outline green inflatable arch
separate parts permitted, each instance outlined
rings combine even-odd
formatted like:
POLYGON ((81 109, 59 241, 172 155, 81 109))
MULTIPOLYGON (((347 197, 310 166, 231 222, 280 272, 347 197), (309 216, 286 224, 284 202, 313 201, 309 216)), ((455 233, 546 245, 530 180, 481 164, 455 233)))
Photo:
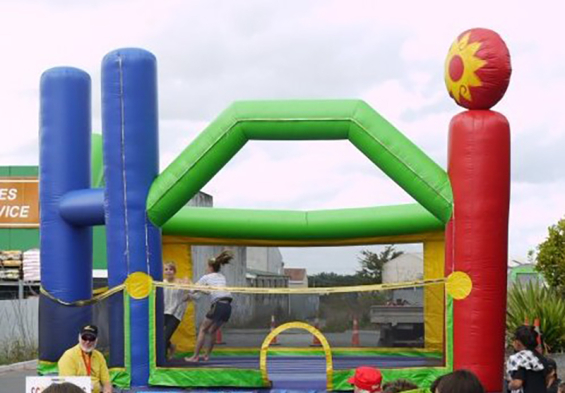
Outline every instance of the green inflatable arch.
POLYGON ((203 131, 152 184, 147 201, 147 212, 151 221, 169 234, 214 238, 286 240, 306 239, 340 239, 375 236, 410 234, 441 230, 451 217, 453 200, 448 174, 393 126, 363 101, 357 100, 306 100, 302 101, 250 101, 234 103, 203 131), (367 208, 318 211, 276 211, 182 207, 250 140, 348 140, 420 204, 367 208))

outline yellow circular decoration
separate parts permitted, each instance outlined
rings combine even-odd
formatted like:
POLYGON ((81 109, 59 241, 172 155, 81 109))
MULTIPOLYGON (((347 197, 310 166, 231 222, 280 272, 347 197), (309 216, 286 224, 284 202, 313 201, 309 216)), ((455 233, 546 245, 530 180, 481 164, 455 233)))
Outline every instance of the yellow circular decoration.
POLYGON ((269 333, 262 343, 260 353, 260 369, 264 385, 269 387, 271 384, 268 376, 267 361, 267 353, 272 340, 285 330, 292 329, 302 329, 307 331, 316 337, 320 342, 325 354, 326 364, 326 391, 333 391, 333 360, 330 346, 325 336, 315 327, 303 322, 295 321, 297 322, 288 322, 277 327, 269 333))
POLYGON ((127 293, 128 291, 129 295, 135 299, 142 299, 148 296, 152 288, 152 284, 153 282, 152 277, 145 273, 141 272, 136 272, 129 275, 125 282, 127 293))
POLYGON ((461 271, 457 271, 452 273, 448 276, 446 284, 447 292, 453 299, 460 300, 465 299, 471 292, 473 284, 471 279, 468 274, 461 271))

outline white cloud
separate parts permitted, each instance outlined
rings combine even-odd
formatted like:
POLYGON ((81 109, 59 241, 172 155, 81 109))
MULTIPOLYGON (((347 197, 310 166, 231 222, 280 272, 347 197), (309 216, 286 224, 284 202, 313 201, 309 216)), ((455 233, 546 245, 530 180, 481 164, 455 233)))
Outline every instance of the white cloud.
POLYGON ((379 171, 367 158, 348 142, 325 141, 314 144, 293 142, 249 142, 242 150, 203 190, 215 195, 216 205, 233 207, 310 210, 362 206, 371 206, 394 202, 389 191, 398 188, 379 171), (345 194, 351 198, 344 198, 345 194))
POLYGON ((563 195, 565 195, 565 180, 561 180, 542 184, 533 184, 514 182, 512 184, 512 199, 510 211, 510 238, 513 246, 511 251, 517 255, 526 255, 527 251, 534 248, 547 237, 547 228, 552 225, 556 224, 559 219, 564 218, 565 214, 563 207, 563 195))
MULTIPOLYGON (((296 98, 363 98, 442 166, 446 164, 449 119, 459 110, 448 97, 443 84, 443 65, 449 45, 461 31, 478 26, 497 29, 510 48, 514 70, 507 96, 496 108, 507 116, 512 126, 513 181, 510 244, 511 254, 522 254, 544 237, 545 229, 561 216, 564 175, 561 149, 565 139, 565 119, 560 112, 565 80, 565 48, 562 44, 561 20, 565 6, 559 1, 544 1, 533 7, 517 7, 515 2, 478 0, 467 8, 442 0, 421 2, 327 1, 300 2, 248 1, 199 1, 101 0, 94 2, 50 1, 3 1, 0 16, 0 51, 4 54, 0 69, 0 136, 4 147, 0 165, 36 164, 38 160, 38 86, 41 73, 52 66, 73 65, 91 73, 93 84, 93 130, 100 131, 100 63, 107 51, 126 46, 141 46, 155 53, 159 61, 160 143, 162 168, 173 160, 211 120, 234 100, 296 98)), ((285 143, 251 143, 204 188, 215 196, 218 205, 266 208, 312 209, 401 203, 410 199, 348 143, 285 143)))

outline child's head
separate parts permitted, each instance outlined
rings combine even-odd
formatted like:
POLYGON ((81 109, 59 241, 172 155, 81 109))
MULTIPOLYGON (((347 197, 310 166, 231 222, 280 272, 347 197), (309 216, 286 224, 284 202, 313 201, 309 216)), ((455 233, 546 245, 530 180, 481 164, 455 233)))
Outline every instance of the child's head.
POLYGON ((209 272, 219 272, 222 266, 229 263, 233 258, 233 252, 229 250, 225 250, 217 256, 208 260, 208 268, 209 272))
POLYGON ((441 381, 444 377, 446 375, 443 375, 435 379, 432 383, 430 387, 430 391, 433 393, 435 393, 438 386, 441 381))
POLYGON ((399 393, 416 389, 418 389, 418 386, 408 380, 404 379, 399 379, 394 381, 383 384, 383 393, 399 393))
POLYGON ((435 393, 485 393, 485 389, 475 374, 467 370, 458 370, 444 376, 439 383, 435 393))
POLYGON ((563 382, 561 382, 558 386, 558 393, 565 393, 565 381, 563 382))
POLYGON ((373 393, 382 392, 381 385, 382 380, 382 376, 379 370, 375 368, 366 366, 360 366, 355 371, 355 375, 348 380, 349 383, 354 385, 354 393, 373 393))
POLYGON ((42 392, 46 393, 83 393, 83 390, 76 385, 73 384, 68 382, 64 382, 64 383, 57 384, 53 384, 48 387, 42 392))
POLYGON ((166 280, 169 280, 174 279, 177 271, 176 265, 174 261, 168 261, 164 263, 164 276, 166 280))
POLYGON ((514 349, 518 351, 526 349, 533 351, 535 351, 537 346, 537 337, 538 335, 534 327, 530 326, 521 326, 516 329, 514 336, 513 345, 514 349))

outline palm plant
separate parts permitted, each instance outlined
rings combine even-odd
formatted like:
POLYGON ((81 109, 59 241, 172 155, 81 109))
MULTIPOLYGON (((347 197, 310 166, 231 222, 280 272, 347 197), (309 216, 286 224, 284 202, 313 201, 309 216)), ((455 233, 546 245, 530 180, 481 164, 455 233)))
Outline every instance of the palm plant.
POLYGON ((507 317, 507 340, 511 341, 514 331, 526 321, 533 323, 534 319, 539 319, 544 341, 551 352, 559 352, 565 350, 565 301, 557 292, 538 284, 532 284, 531 282, 526 285, 516 284, 511 288, 508 294, 507 317))

